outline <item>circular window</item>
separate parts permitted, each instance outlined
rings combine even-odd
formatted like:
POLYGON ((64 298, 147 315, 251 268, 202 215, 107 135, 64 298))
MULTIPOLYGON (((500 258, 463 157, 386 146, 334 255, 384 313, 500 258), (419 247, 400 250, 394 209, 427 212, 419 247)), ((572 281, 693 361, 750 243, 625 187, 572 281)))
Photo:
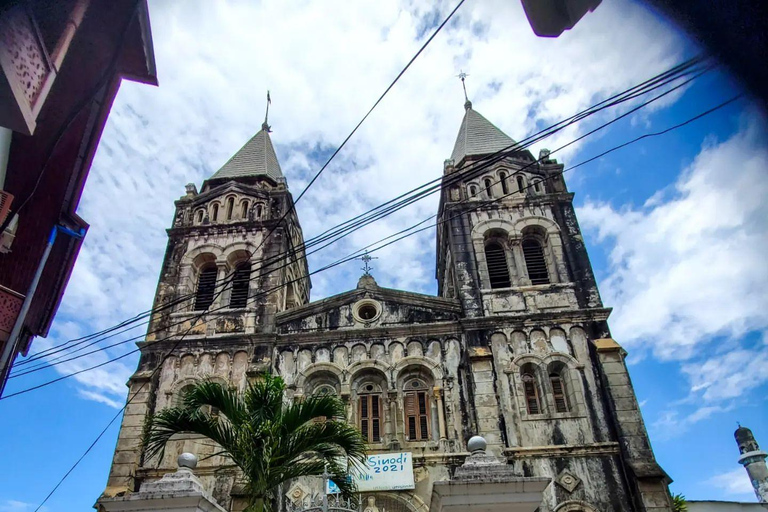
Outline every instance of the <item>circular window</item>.
POLYGON ((356 303, 352 310, 354 318, 359 322, 365 323, 367 324, 373 322, 379 318, 381 314, 381 305, 375 301, 370 299, 366 299, 356 303))

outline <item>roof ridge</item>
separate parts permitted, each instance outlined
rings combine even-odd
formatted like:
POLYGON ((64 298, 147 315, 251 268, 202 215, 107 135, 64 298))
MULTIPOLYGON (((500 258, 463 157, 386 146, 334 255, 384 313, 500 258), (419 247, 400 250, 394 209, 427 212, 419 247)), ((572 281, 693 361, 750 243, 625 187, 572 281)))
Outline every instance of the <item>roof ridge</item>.
POLYGON ((517 143, 514 140, 469 105, 466 109, 453 150, 451 158, 457 164, 468 156, 485 155, 495 153, 517 143))
POLYGON ((208 179, 232 179, 246 177, 265 176, 275 180, 283 178, 282 171, 267 127, 263 127, 252 137, 215 173, 208 179))

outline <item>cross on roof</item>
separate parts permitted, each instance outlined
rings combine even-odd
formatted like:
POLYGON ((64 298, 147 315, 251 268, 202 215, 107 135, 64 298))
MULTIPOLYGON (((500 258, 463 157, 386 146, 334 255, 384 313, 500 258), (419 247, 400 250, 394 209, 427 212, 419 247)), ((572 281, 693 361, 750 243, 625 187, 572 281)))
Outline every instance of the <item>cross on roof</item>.
POLYGON ((466 77, 469 76, 467 73, 463 72, 463 70, 460 70, 460 73, 456 76, 461 80, 462 84, 463 90, 465 97, 465 108, 471 108, 471 103, 468 98, 465 82, 466 77))
POLYGON ((364 267, 360 268, 364 271, 364 275, 370 275, 370 271, 374 269, 369 265, 370 261, 374 259, 378 259, 377 257, 373 257, 369 255, 367 251, 366 251, 364 255, 359 258, 364 262, 364 267))

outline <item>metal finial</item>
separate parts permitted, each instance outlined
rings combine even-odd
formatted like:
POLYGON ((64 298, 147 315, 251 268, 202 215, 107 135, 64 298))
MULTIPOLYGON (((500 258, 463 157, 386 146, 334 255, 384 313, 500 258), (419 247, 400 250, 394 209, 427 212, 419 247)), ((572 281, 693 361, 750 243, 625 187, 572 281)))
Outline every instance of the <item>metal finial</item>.
POLYGON ((264 122, 262 125, 262 129, 268 132, 272 131, 271 130, 268 121, 269 106, 271 103, 271 99, 269 89, 267 92, 267 100, 265 118, 264 122))
POLYGON ((370 261, 374 259, 379 259, 376 257, 372 257, 368 254, 367 250, 364 255, 360 258, 364 263, 364 267, 360 268, 364 271, 364 275, 370 275, 370 271, 373 270, 373 267, 369 265, 370 261))
POLYGON ((469 110, 472 106, 471 102, 468 98, 465 82, 466 77, 469 76, 469 75, 461 70, 458 76, 457 74, 457 77, 461 79, 464 94, 465 96, 465 109, 469 110))

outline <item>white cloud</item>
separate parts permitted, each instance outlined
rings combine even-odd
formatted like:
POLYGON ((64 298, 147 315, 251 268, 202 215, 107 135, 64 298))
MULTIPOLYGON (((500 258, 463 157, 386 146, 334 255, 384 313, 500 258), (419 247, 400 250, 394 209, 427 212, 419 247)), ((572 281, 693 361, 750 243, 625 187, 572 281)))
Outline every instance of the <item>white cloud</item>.
POLYGON ((80 389, 78 390, 78 395, 86 399, 105 404, 112 408, 119 409, 123 408, 123 401, 114 400, 105 395, 101 393, 80 389))
POLYGON ((639 209, 627 208, 617 209, 608 204, 589 202, 577 212, 585 231, 596 233, 599 241, 609 248, 610 270, 600 287, 604 301, 615 308, 611 320, 612 334, 636 355, 652 354, 663 360, 678 360, 691 388, 688 397, 663 413, 653 425, 658 435, 667 437, 684 432, 690 425, 733 407, 734 400, 765 384, 768 378, 764 369, 768 363, 768 266, 764 263, 768 249, 768 182, 768 156, 763 121, 755 116, 746 121, 741 131, 724 142, 708 141, 689 167, 684 170, 674 187, 656 193, 639 209), (697 409, 684 414, 681 405, 697 403, 697 409))
MULTIPOLYGON (((436 16, 443 18, 454 5, 416 0, 392 2, 330 0, 326 2, 156 2, 150 6, 160 88, 125 82, 117 96, 78 210, 91 225, 59 313, 58 323, 76 318, 86 332, 103 328, 151 306, 175 200, 183 194, 186 182, 201 183, 260 128, 266 89, 272 92, 271 122, 279 159, 295 196, 327 155, 339 144, 428 36, 423 30, 436 16)), ((476 108, 518 141, 544 123, 557 121, 677 63, 681 57, 679 38, 640 6, 624 1, 605 3, 559 39, 534 37, 519 3, 497 0, 466 3, 389 94, 299 205, 299 214, 306 238, 441 174, 443 161, 450 153, 463 114, 461 86, 455 76, 460 68, 470 73, 468 89, 476 108)), ((381 285, 428 293, 434 290, 434 232, 428 231, 379 252, 374 272, 381 285)), ((328 250, 310 257, 311 268, 317 268, 436 212, 438 198, 432 197, 348 237, 328 250)), ((106 393, 110 400, 125 393, 123 382, 136 358, 77 377, 89 393, 106 393)), ((354 287, 360 265, 351 263, 314 277, 313 300, 354 287)), ((545 142, 553 148, 586 130, 577 124, 545 142)), ((129 343, 106 353, 112 357, 134 347, 129 343)), ((101 360, 102 355, 78 361, 85 366, 101 360)), ((62 373, 77 367, 69 364, 58 367, 62 373)))
POLYGON ((16 500, 6 500, 4 503, 0 504, 0 511, 5 512, 21 512, 34 509, 34 505, 30 503, 25 502, 16 500))
POLYGON ((742 466, 727 472, 718 474, 708 479, 705 483, 722 490, 727 494, 732 495, 741 495, 746 498, 747 496, 754 499, 754 491, 746 471, 742 466))

